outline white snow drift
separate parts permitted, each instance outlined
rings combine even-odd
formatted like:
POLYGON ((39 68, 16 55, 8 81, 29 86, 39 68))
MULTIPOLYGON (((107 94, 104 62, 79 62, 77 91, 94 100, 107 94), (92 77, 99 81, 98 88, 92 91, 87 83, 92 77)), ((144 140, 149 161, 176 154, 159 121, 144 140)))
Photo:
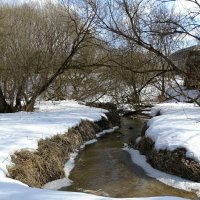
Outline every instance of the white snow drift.
MULTIPOLYGON (((78 125, 82 119, 87 119, 93 121, 99 120, 106 110, 87 107, 79 104, 73 101, 63 101, 61 102, 44 102, 38 105, 38 110, 32 113, 27 113, 23 112, 8 114, 0 114, 0 200, 23 200, 21 199, 36 200, 46 199, 51 200, 75 200, 79 199, 86 200, 112 200, 113 198, 96 196, 88 194, 67 192, 49 191, 50 190, 30 188, 26 185, 18 181, 13 180, 6 177, 7 172, 6 165, 10 163, 10 155, 16 150, 23 148, 36 149, 37 147, 37 141, 41 138, 50 137, 58 133, 65 133, 70 127, 78 125)), ((132 200, 140 199, 141 200, 180 200, 184 198, 170 197, 154 197, 150 198, 132 198, 132 200)))
MULTIPOLYGON (((184 103, 162 103, 164 104, 159 104, 152 108, 151 113, 152 118, 147 122, 149 127, 146 132, 144 136, 151 138, 155 142, 155 146, 156 150, 167 150, 172 151, 178 148, 186 148, 186 156, 193 159, 198 162, 200 162, 200 108, 194 104, 184 103)), ((128 149, 126 146, 125 150, 129 152, 131 155, 133 162, 140 166, 145 170, 147 174, 168 185, 181 189, 188 191, 195 191, 200 198, 200 183, 195 182, 188 180, 172 175, 167 174, 153 168, 146 162, 145 156, 140 155, 139 152, 133 149, 128 149)), ((137 139, 140 140, 140 138, 137 139)))
POLYGON ((155 141, 155 148, 158 150, 167 150, 172 151, 178 148, 186 148, 187 152, 186 156, 200 162, 200 107, 195 106, 194 104, 180 103, 167 103, 163 104, 156 105, 152 110, 152 116, 159 112, 160 112, 161 116, 156 116, 149 120, 148 124, 149 128, 147 130, 145 135, 155 141))

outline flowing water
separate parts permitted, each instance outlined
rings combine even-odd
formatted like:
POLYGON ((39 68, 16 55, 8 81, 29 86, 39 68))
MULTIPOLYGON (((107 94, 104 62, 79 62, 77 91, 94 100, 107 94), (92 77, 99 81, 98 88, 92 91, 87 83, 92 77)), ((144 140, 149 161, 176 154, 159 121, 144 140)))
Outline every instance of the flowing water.
POLYGON ((195 194, 173 188, 162 183, 161 183, 154 179, 147 176, 143 170, 132 162, 130 156, 127 152, 122 150, 124 143, 127 143, 131 140, 135 140, 140 134, 141 130, 143 126, 143 121, 138 119, 122 118, 121 121, 121 126, 120 130, 113 133, 105 136, 96 143, 88 146, 82 151, 80 153, 75 162, 75 166, 71 173, 69 178, 74 182, 71 186, 62 188, 59 190, 66 191, 74 191, 90 193, 104 196, 117 197, 136 197, 159 196, 167 195, 168 196, 178 196, 193 199, 197 198, 195 194))

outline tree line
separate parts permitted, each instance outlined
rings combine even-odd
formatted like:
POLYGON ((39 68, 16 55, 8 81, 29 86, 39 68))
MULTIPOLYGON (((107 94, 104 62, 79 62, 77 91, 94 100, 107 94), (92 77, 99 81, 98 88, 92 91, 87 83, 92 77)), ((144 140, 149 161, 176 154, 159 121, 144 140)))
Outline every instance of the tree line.
MULTIPOLYGON (((150 85, 160 91, 159 100, 163 99, 166 93, 166 86, 173 82, 177 74, 187 75, 185 71, 174 64, 170 57, 171 53, 185 46, 186 37, 193 38, 197 44, 200 39, 199 32, 199 18, 200 4, 195 0, 184 0, 194 5, 193 9, 178 12, 168 5, 172 1, 136 0, 105 0, 101 1, 93 0, 84 0, 80 1, 74 0, 62 1, 56 4, 49 2, 45 4, 30 2, 18 5, 2 4, 0 6, 0 112, 13 112, 23 110, 32 111, 38 98, 59 100, 69 98, 84 101, 97 101, 105 95, 110 96, 117 103, 131 104, 137 110, 145 103, 152 101, 150 97, 153 93, 148 86, 150 85)), ((199 82, 200 77, 197 72, 196 78, 199 82)))

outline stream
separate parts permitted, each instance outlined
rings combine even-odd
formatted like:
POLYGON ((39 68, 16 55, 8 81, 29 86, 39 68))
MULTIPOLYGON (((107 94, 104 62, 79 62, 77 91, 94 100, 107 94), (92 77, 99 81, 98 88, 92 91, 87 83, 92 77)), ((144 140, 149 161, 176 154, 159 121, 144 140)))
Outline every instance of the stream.
POLYGON ((143 120, 136 118, 135 119, 129 118, 121 118, 121 128, 113 133, 107 135, 99 139, 97 143, 88 146, 82 151, 79 154, 75 161, 75 166, 69 177, 74 183, 70 186, 61 188, 60 191, 72 191, 90 193, 98 195, 114 197, 122 197, 126 198, 131 197, 138 197, 161 196, 165 195, 168 196, 178 196, 192 199, 196 198, 196 194, 173 188, 166 185, 146 175, 143 169, 133 163, 128 152, 122 150, 124 143, 127 143, 131 140, 135 140, 139 135, 144 124, 143 120))

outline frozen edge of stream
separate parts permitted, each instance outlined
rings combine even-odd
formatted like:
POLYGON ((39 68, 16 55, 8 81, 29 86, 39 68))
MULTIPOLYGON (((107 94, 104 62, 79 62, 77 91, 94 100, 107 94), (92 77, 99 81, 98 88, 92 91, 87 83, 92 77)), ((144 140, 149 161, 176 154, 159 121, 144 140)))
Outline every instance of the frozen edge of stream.
MULTIPOLYGON (((79 150, 76 150, 76 151, 70 154, 70 158, 69 159, 66 163, 64 167, 65 177, 65 178, 55 180, 45 184, 43 187, 43 189, 56 190, 61 189, 59 188, 66 187, 72 185, 73 181, 69 179, 69 176, 71 172, 75 166, 75 160, 78 155, 79 150)), ((104 130, 103 131, 96 134, 96 138, 85 142, 84 144, 80 146, 80 150, 83 150, 86 146, 97 142, 98 141, 97 139, 108 133, 111 133, 115 131, 120 128, 117 126, 114 127, 110 129, 104 130)))
POLYGON ((129 148, 126 144, 125 146, 123 149, 123 150, 128 152, 130 155, 133 162, 134 163, 139 166, 145 171, 147 175, 167 185, 171 186, 175 188, 180 189, 191 192, 195 192, 199 198, 200 196, 200 183, 191 181, 174 175, 168 174, 166 173, 153 168, 148 162, 147 164, 146 158, 143 154, 142 156, 139 151, 132 148, 129 148))

